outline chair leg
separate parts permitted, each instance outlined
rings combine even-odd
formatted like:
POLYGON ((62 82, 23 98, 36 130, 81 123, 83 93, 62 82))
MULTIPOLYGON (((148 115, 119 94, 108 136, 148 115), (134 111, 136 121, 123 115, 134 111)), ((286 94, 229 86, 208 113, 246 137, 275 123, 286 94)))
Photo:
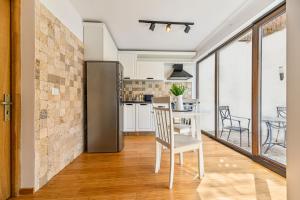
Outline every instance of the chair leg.
POLYGON ((248 128, 248 147, 250 147, 250 132, 248 128))
POLYGON ((231 131, 230 129, 227 137, 227 141, 228 141, 231 133, 231 131))
MULTIPOLYGON (((278 138, 280 133, 280 129, 278 129, 277 132, 277 134, 275 142, 278 142, 278 138)), ((279 121, 278 126, 279 127, 281 127, 281 123, 279 121)))
POLYGON ((195 120, 196 122, 195 118, 191 118, 191 133, 193 138, 196 138, 197 137, 196 128, 196 124, 195 120))
POLYGON ((172 189, 173 185, 174 171, 174 154, 172 150, 170 150, 170 168, 169 183, 169 189, 172 189))
POLYGON ((158 173, 160 169, 161 155, 161 148, 162 148, 160 143, 158 142, 156 142, 156 158, 155 169, 155 173, 158 173))
POLYGON ((204 160, 203 151, 203 147, 202 143, 201 143, 198 150, 198 167, 199 179, 201 179, 204 175, 204 160))
POLYGON ((179 155, 180 166, 181 165, 182 166, 184 162, 183 152, 182 151, 179 155))
POLYGON ((286 147, 286 129, 284 129, 284 147, 286 147))
POLYGON ((242 147, 242 132, 240 130, 240 147, 242 147))
POLYGON ((221 138, 224 131, 222 127, 221 133, 220 135, 220 139, 221 138))

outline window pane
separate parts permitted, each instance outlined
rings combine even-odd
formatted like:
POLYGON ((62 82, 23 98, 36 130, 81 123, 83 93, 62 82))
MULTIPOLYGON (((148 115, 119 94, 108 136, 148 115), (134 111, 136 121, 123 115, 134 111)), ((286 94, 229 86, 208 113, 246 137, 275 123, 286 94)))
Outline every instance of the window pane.
POLYGON ((261 53, 261 120, 262 118, 261 125, 261 154, 278 162, 286 164, 286 145, 285 141, 286 129, 286 15, 284 14, 261 26, 261 40, 262 44, 261 53))
POLYGON ((252 90, 252 31, 250 31, 245 34, 219 51, 219 108, 218 112, 219 118, 219 126, 218 137, 250 152, 251 152, 251 126, 252 90))
POLYGON ((215 135, 215 54, 211 55, 211 56, 199 63, 199 72, 198 76, 199 84, 199 90, 200 110, 201 114, 200 118, 201 126, 200 124, 201 130, 202 130, 210 134, 215 135))

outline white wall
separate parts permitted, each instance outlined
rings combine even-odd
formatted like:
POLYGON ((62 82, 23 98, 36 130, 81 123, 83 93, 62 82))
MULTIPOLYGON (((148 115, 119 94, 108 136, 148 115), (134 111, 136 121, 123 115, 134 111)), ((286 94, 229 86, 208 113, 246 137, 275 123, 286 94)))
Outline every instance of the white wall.
POLYGON ((34 153, 34 97, 34 82, 35 48, 35 0, 22 0, 21 3, 21 156, 21 188, 34 188, 34 160, 35 162, 34 153))
POLYGON ((46 6, 66 27, 72 32, 82 41, 83 41, 83 25, 81 16, 79 14, 72 4, 71 4, 69 0, 40 0, 40 2, 46 6))
POLYGON ((118 49, 112 37, 105 24, 103 31, 103 56, 104 60, 111 61, 117 61, 118 59, 118 49))
POLYGON ((288 200, 300 200, 300 188, 299 190, 300 182, 300 158, 299 154, 300 150, 300 132, 299 125, 300 103, 300 88, 299 90, 300 82, 300 53, 299 55, 300 49, 300 25, 299 21, 300 17, 300 0, 287 0, 287 61, 288 65, 287 72, 287 94, 288 112, 287 119, 288 117, 287 138, 287 186, 288 200))

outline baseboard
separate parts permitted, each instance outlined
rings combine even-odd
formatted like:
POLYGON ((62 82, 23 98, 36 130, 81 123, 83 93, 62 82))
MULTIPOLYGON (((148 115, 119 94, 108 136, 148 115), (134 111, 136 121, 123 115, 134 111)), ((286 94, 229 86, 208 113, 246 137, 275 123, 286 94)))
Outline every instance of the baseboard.
POLYGON ((19 195, 32 195, 34 193, 34 189, 32 188, 20 188, 19 193, 19 195))

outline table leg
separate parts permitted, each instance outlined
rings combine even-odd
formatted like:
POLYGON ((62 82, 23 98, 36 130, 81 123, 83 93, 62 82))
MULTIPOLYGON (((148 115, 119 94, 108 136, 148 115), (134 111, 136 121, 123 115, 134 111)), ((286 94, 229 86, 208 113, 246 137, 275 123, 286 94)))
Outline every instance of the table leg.
POLYGON ((191 120, 191 130, 192 136, 194 139, 197 135, 197 131, 196 133, 197 129, 197 125, 196 122, 195 117, 192 117, 191 120))
POLYGON ((272 144, 272 130, 271 126, 267 121, 268 133, 269 138, 268 136, 269 140, 268 145, 264 153, 266 154, 270 149, 272 144))
POLYGON ((200 117, 201 116, 197 115, 194 117, 195 129, 195 135, 197 139, 202 140, 201 134, 200 117))
MULTIPOLYGON (((269 132, 269 127, 268 122, 264 123, 266 124, 267 132, 267 136, 265 140, 262 144, 262 146, 266 145, 268 140, 269 140, 270 133, 269 132)), ((261 133, 261 135, 262 135, 262 134, 261 133)))

